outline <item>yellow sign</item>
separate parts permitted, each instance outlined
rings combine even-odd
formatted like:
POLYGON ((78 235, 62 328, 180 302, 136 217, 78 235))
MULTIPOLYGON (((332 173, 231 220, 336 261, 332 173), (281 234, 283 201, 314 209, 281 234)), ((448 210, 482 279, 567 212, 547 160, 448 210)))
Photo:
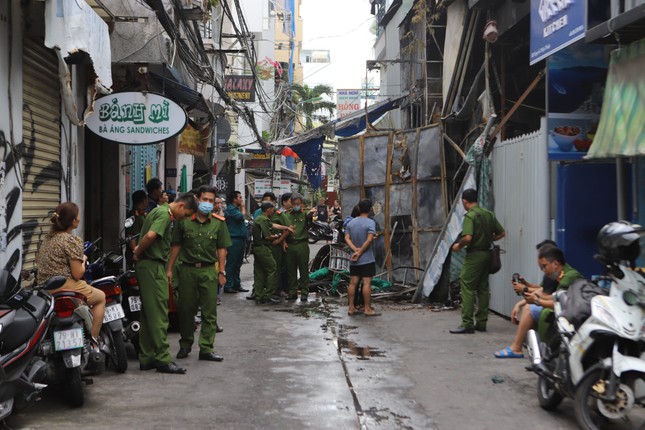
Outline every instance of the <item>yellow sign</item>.
POLYGON ((197 156, 205 156, 210 138, 210 126, 201 131, 197 130, 188 124, 180 136, 179 143, 179 153, 190 154, 197 156))

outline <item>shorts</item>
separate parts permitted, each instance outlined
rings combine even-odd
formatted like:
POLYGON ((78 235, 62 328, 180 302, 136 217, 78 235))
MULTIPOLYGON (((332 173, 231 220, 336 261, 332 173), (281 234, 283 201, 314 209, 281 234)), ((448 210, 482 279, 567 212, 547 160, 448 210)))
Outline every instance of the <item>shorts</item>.
POLYGON ((91 298, 93 293, 96 289, 83 280, 75 280, 70 277, 62 287, 57 289, 50 292, 52 294, 62 291, 74 291, 83 294, 88 302, 91 298))
POLYGON ((376 273, 375 262, 359 265, 350 265, 350 276, 369 277, 374 277, 376 273))
POLYGON ((533 304, 529 304, 529 310, 531 314, 531 315, 536 323, 539 321, 541 313, 544 308, 540 306, 533 304))

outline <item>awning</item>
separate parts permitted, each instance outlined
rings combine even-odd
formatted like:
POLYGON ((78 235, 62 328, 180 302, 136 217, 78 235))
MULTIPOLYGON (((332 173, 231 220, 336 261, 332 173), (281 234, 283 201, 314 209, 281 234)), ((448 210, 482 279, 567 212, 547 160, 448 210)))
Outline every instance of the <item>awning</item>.
POLYGON ((599 125, 586 158, 602 158, 611 157, 645 155, 645 73, 645 38, 630 45, 612 51, 599 125))
POLYGON ((167 72, 173 74, 173 76, 163 76, 153 72, 148 72, 151 79, 152 86, 154 90, 176 102, 186 110, 191 117, 215 118, 207 102, 201 93, 198 92, 182 83, 178 75, 175 75, 173 69, 166 69, 167 72))
MULTIPOLYGON (((303 162, 309 180, 314 189, 320 188, 321 178, 320 166, 322 158, 322 147, 326 136, 332 137, 336 135, 346 137, 359 133, 366 129, 366 114, 364 109, 341 119, 337 119, 329 123, 302 134, 278 141, 273 142, 269 145, 281 147, 290 147, 299 157, 303 162)), ((394 98, 390 98, 367 107, 367 120, 371 123, 387 112, 398 107, 408 95, 404 95, 394 98)))

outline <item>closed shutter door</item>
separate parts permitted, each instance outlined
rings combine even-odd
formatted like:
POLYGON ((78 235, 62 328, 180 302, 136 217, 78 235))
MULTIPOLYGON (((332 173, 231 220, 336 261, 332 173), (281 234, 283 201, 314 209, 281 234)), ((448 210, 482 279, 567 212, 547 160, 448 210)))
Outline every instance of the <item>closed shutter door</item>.
POLYGON ((23 269, 29 270, 34 267, 36 251, 45 234, 49 231, 51 214, 61 200, 61 129, 60 125, 61 115, 61 107, 60 86, 57 74, 57 57, 53 51, 45 47, 42 40, 25 39, 23 55, 23 139, 24 143, 23 156, 23 225, 23 269))

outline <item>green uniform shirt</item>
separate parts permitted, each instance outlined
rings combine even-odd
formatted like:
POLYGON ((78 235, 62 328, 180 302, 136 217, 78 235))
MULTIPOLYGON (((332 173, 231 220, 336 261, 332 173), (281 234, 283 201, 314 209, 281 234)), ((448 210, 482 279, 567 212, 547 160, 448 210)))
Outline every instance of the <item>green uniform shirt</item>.
POLYGON ((174 222, 174 218, 171 213, 168 205, 162 205, 153 209, 145 218, 140 234, 138 242, 140 243, 142 238, 150 231, 156 232, 157 236, 156 240, 142 253, 142 258, 167 262, 170 252, 171 234, 174 222))
POLYGON ((146 217, 144 213, 140 213, 134 210, 128 215, 133 217, 134 221, 132 226, 126 229, 126 236, 133 236, 140 233, 144 223, 146 217))
POLYGON ((230 237, 241 237, 246 238, 247 234, 247 229, 244 216, 240 210, 233 204, 229 204, 226 208, 224 212, 226 219, 226 223, 230 237))
POLYGON ((267 216, 263 213, 254 220, 252 232, 253 236, 253 240, 255 244, 264 245, 271 245, 272 240, 268 237, 272 236, 271 227, 271 222, 267 216))
POLYGON ((207 220, 202 223, 196 215, 181 221, 174 230, 172 236, 172 244, 179 244, 182 246, 180 254, 180 259, 182 263, 194 264, 197 263, 212 263, 217 261, 217 250, 231 246, 232 244, 225 222, 209 214, 207 220))
POLYGON ((309 220, 306 213, 302 210, 297 212, 290 210, 284 214, 286 225, 290 226, 294 226, 295 233, 291 234, 287 239, 287 242, 298 242, 303 241, 308 239, 308 232, 309 220))
POLYGON ((468 251, 476 251, 489 250, 493 241, 491 236, 504 232, 503 228, 497 219, 494 213, 478 206, 473 206, 466 214, 464 218, 462 230, 462 236, 471 235, 472 239, 467 248, 468 251))
POLYGON ((564 275, 558 284, 557 290, 568 289, 571 284, 577 279, 584 278, 582 274, 581 274, 575 269, 568 264, 566 264, 563 268, 564 275))

